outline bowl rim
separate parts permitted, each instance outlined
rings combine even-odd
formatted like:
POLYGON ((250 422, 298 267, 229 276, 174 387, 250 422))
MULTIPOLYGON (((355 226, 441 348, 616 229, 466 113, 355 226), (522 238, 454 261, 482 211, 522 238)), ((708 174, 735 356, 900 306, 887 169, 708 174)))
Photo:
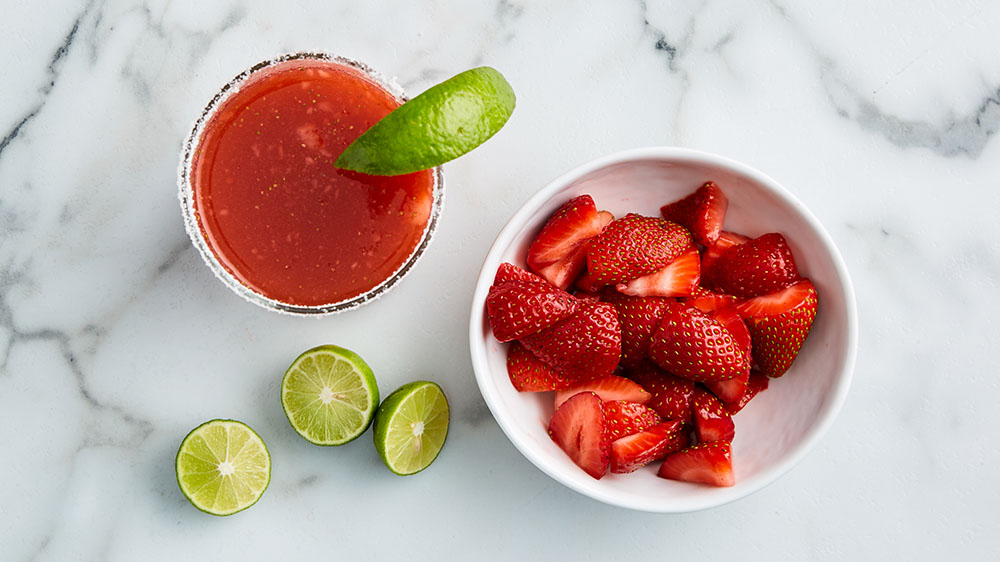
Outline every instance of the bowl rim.
POLYGON ((358 295, 319 305, 300 305, 284 302, 268 296, 243 283, 223 265, 204 235, 196 208, 193 182, 191 180, 191 168, 205 128, 216 112, 252 78, 286 62, 302 60, 345 66, 358 71, 370 81, 390 94, 401 104, 410 100, 401 87, 363 62, 344 56, 322 51, 296 51, 282 54, 256 63, 246 68, 222 86, 207 103, 191 127, 182 145, 177 172, 177 194, 187 234, 205 263, 219 280, 243 299, 268 310, 295 316, 327 316, 355 309, 371 302, 388 293, 410 272, 423 255, 434 237, 444 204, 445 184, 442 166, 431 168, 433 178, 431 211, 420 238, 415 247, 397 269, 373 287, 358 295))
POLYGON ((846 399, 855 367, 858 343, 858 325, 855 292, 845 263, 833 240, 814 214, 785 187, 771 177, 748 165, 717 154, 688 148, 664 146, 650 146, 626 150, 596 158, 558 176, 528 198, 502 228, 488 251, 478 276, 472 300, 470 319, 470 352, 476 381, 484 400, 501 429, 514 446, 537 468, 570 489, 607 504, 642 511, 665 513, 681 513, 698 511, 726 504, 745 497, 767 487, 799 463, 832 425, 846 399), (637 503, 601 489, 583 489, 538 455, 522 441, 516 430, 498 414, 499 400, 487 381, 491 375, 487 361, 486 338, 481 337, 485 318, 485 298, 502 254, 529 220, 558 191, 589 174, 612 165, 649 160, 682 161, 712 165, 749 178, 772 192, 802 216, 814 231, 829 255, 844 292, 846 315, 846 357, 837 378, 832 387, 829 405, 796 446, 777 463, 757 476, 748 486, 728 495, 704 494, 696 500, 685 500, 684 505, 653 505, 637 503))

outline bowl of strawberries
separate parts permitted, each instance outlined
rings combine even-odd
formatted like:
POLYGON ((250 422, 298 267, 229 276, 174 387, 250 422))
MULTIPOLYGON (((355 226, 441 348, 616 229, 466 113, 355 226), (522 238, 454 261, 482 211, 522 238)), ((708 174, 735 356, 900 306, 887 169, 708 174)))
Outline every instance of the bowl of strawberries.
POLYGON ((470 330, 471 355, 478 384, 487 405, 511 442, 537 467, 571 489, 612 505, 653 512, 689 512, 728 503, 767 486, 801 460, 832 422, 847 395, 857 352, 857 317, 853 289, 845 266, 832 240, 812 213, 785 188, 756 169, 720 156, 682 148, 649 147, 603 157, 564 174, 533 195, 504 226, 485 259, 474 294, 470 330))

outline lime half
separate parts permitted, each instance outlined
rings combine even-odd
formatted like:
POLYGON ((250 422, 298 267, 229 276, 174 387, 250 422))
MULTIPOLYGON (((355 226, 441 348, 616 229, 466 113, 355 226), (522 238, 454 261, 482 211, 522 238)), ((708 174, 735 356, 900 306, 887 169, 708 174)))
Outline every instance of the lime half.
POLYGON ((376 381, 371 369, 361 357, 352 351, 332 345, 324 345, 307 350, 296 359, 287 370, 281 383, 281 403, 290 424, 303 438, 314 444, 328 446, 342 445, 357 438, 370 426, 379 402, 379 393, 376 381))
POLYGON ((376 175, 400 175, 432 168, 459 157, 482 144, 502 128, 514 110, 516 98, 513 90, 501 73, 490 67, 479 67, 468 70, 432 87, 394 110, 355 140, 341 155, 335 164, 339 168, 376 175))
POLYGON ((225 516, 244 510, 257 502, 269 484, 270 476, 270 457, 264 442, 250 427, 239 421, 216 419, 205 423, 192 430, 181 443, 174 463, 178 484, 185 497, 198 509, 213 515, 225 516))
POLYGON ((415 381, 401 387, 388 396, 379 407, 374 421, 374 444, 385 465, 393 472, 400 475, 410 475, 421 471, 430 465, 438 455, 447 437, 449 421, 449 406, 443 391, 436 383, 425 381, 415 381))

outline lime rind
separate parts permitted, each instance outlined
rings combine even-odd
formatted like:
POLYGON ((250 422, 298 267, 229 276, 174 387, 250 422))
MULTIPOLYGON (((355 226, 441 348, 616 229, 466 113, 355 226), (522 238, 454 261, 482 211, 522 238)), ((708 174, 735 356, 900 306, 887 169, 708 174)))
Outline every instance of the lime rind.
POLYGON ((281 403, 289 423, 298 434, 311 443, 323 446, 339 446, 354 440, 366 431, 371 424, 379 401, 379 393, 375 377, 367 363, 356 353, 337 346, 325 345, 306 350, 290 365, 283 378, 281 388, 281 403))
POLYGON ((501 73, 493 68, 484 66, 468 70, 434 86, 395 109, 355 140, 340 156, 334 165, 340 168, 375 175, 400 175, 433 168, 466 154, 488 140, 505 125, 516 105, 516 97, 512 88, 501 73))
POLYGON ((217 516, 228 516, 246 509, 257 503, 270 483, 270 456, 265 443, 254 430, 242 422, 226 419, 215 419, 204 423, 189 432, 180 445, 175 461, 175 471, 178 485, 183 495, 199 510, 217 516))
POLYGON ((374 424, 374 442, 378 453, 389 470, 403 476, 415 474, 429 467, 440 453, 447 438, 450 413, 448 402, 441 388, 435 383, 428 381, 415 381, 401 387, 388 396, 379 407, 374 424))

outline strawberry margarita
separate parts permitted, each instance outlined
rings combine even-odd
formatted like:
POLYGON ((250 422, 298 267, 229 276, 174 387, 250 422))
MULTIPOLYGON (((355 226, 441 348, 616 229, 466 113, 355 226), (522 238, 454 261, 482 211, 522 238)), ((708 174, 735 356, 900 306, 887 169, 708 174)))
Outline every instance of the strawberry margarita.
POLYGON ((332 312, 355 307, 391 286, 409 269, 429 240, 440 204, 440 171, 428 170, 400 176, 373 176, 337 169, 333 163, 350 143, 403 102, 360 64, 325 56, 297 54, 257 65, 226 86, 211 102, 189 138, 182 163, 181 193, 190 235, 218 276, 237 292, 259 304, 289 312, 332 312))

